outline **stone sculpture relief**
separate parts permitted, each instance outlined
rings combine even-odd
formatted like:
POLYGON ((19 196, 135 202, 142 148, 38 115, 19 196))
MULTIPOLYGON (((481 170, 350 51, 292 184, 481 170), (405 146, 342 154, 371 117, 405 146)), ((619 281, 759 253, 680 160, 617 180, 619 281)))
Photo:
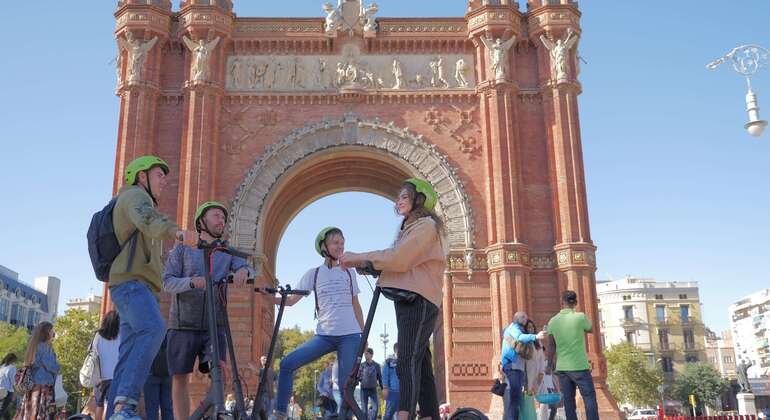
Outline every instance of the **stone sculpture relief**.
POLYGON ((481 37, 481 40, 485 46, 489 57, 489 69, 494 76, 495 80, 505 80, 507 75, 507 57, 508 51, 515 41, 516 37, 514 35, 504 43, 500 37, 493 41, 491 37, 489 38, 481 37))
POLYGON ((552 74, 557 81, 566 81, 569 77, 568 71, 569 51, 574 46, 578 39, 571 28, 567 28, 567 33, 564 39, 559 39, 554 43, 544 35, 540 35, 540 40, 549 51, 551 62, 551 66, 552 74))
MULTIPOLYGON (((155 37, 145 43, 135 38, 131 32, 127 30, 125 39, 118 38, 119 51, 127 50, 127 59, 126 78, 129 84, 141 80, 143 71, 147 60, 147 54, 154 46, 157 42, 159 38, 155 37)), ((122 61, 118 60, 119 69, 122 61)), ((118 77, 120 80, 120 73, 118 77)))
POLYGON ((323 4, 322 9, 325 14, 324 31, 329 36, 336 36, 337 32, 341 30, 346 31, 350 33, 363 31, 364 34, 376 32, 378 27, 374 16, 378 10, 377 4, 373 3, 368 6, 364 6, 360 0, 338 0, 336 8, 329 2, 323 4))
MULTIPOLYGON (((202 39, 194 41, 186 36, 183 36, 183 41, 186 46, 192 53, 191 78, 192 81, 197 82, 207 81, 209 78, 209 73, 210 57, 213 50, 220 41, 220 36, 207 43, 202 39)), ((239 70, 239 72, 239 78, 241 75, 239 70)))
POLYGON ((231 91, 328 91, 346 88, 377 90, 467 89, 475 85, 473 73, 468 63, 473 63, 472 55, 452 55, 440 56, 414 55, 404 56, 343 54, 336 56, 232 56, 228 58, 226 88, 231 91), (446 62, 455 63, 454 79, 447 79, 446 62))

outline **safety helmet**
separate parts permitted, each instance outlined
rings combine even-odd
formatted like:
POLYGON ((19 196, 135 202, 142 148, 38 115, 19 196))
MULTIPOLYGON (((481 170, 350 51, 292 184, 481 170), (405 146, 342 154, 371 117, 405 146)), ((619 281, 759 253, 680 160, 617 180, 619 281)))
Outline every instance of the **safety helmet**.
POLYGON ((169 173, 169 165, 162 159, 155 156, 143 156, 133 160, 126 166, 125 173, 125 180, 127 185, 134 185, 137 181, 137 174, 140 172, 149 170, 156 166, 160 166, 166 175, 169 173))
POLYGON ((326 239, 327 236, 332 233, 337 233, 342 234, 342 230, 336 227, 331 226, 325 228, 320 231, 316 237, 314 245, 317 253, 323 257, 327 257, 326 252, 322 250, 321 245, 326 239))
POLYGON ((195 213, 194 220, 194 224, 197 230, 200 232, 200 229, 198 223, 200 218, 210 209, 214 208, 218 208, 222 210, 224 214, 226 223, 228 219, 228 211, 224 205, 216 201, 208 201, 201 204, 197 209, 195 213))
POLYGON ((410 178, 403 182, 411 184, 415 187, 417 194, 423 194, 425 198, 423 205, 423 207, 429 210, 433 210, 437 204, 438 198, 437 194, 430 183, 424 180, 415 178, 410 178))

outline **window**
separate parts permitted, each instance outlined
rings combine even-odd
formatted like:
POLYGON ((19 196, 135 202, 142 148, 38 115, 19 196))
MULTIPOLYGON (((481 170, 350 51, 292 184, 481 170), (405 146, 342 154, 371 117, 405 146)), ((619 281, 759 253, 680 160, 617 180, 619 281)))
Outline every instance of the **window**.
POLYGON ((688 323, 690 322, 689 311, 689 305, 681 305, 680 308, 680 318, 682 323, 688 323))
POLYGON ((679 294, 679 299, 683 299, 681 300, 687 299, 687 294, 679 294))
POLYGON ((635 333, 632 331, 628 331, 630 332, 626 332, 626 341, 629 343, 634 344, 634 339, 635 333))
POLYGON ((663 300, 663 295, 661 294, 656 294, 655 297, 656 300, 663 300))
POLYGON ((730 357, 729 355, 727 356, 723 356, 723 363, 733 363, 733 359, 731 355, 730 357))
POLYGON ((17 321, 19 326, 25 325, 27 310, 24 306, 19 306, 17 321))
POLYGON ((7 321, 8 317, 9 302, 7 299, 1 298, 0 299, 0 321, 7 321))
POLYGON ((633 310, 633 306, 625 306, 623 307, 624 313, 624 320, 628 321, 632 321, 634 319, 633 310))
POLYGON ((683 330, 683 336, 685 344, 685 349, 690 350, 694 349, 695 345, 694 339, 694 335, 692 330, 683 330))
POLYGON ((19 307, 18 303, 14 303, 11 308, 11 310, 10 323, 15 325, 18 323, 19 317, 19 311, 20 305, 19 307))
POLYGON ((30 328, 34 328, 35 324, 36 326, 35 319, 36 311, 32 310, 29 310, 27 318, 27 326, 30 328))
POLYGON ((601 342, 602 348, 606 348, 605 334, 601 334, 601 342))
POLYGON ((687 363, 696 363, 698 362, 698 358, 697 355, 693 354, 690 354, 686 356, 685 359, 687 363))
POLYGON ((631 299, 631 295, 624 295, 623 294, 622 298, 625 302, 626 301, 631 299))
POLYGON ((661 305, 657 305, 659 306, 656 306, 656 319, 658 323, 664 323, 666 319, 665 314, 665 306, 661 305))
POLYGON ((658 329, 659 343, 662 350, 669 350, 669 348, 668 329, 658 329))
POLYGON ((673 362, 671 358, 669 357, 663 357, 662 359, 661 357, 661 362, 662 368, 664 372, 669 373, 673 372, 673 362))

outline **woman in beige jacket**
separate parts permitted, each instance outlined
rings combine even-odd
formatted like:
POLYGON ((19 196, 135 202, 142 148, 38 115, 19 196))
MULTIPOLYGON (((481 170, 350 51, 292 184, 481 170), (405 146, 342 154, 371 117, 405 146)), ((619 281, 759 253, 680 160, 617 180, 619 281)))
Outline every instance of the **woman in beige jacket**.
POLYGON ((396 211, 404 217, 397 239, 390 249, 365 253, 345 253, 339 261, 349 267, 364 265, 369 260, 375 269, 383 271, 377 283, 384 295, 394 301, 398 327, 399 359, 397 374, 401 389, 399 399, 398 420, 414 419, 417 403, 420 408, 420 418, 440 419, 429 341, 439 315, 442 301, 443 274, 445 269, 446 251, 443 245, 443 224, 433 211, 437 201, 437 195, 429 183, 419 179, 409 179, 403 183, 396 202, 396 211))

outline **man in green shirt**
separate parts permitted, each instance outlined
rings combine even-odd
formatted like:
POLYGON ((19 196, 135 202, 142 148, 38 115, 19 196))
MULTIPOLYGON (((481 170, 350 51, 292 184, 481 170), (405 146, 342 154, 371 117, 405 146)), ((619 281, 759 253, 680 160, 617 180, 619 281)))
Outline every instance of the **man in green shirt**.
POLYGON ((549 334, 549 342, 547 348, 547 361, 546 373, 551 373, 554 369, 554 359, 556 355, 555 370, 563 396, 565 413, 567 420, 577 420, 575 396, 576 388, 579 389, 585 405, 587 420, 599 420, 598 409, 595 390, 585 347, 585 333, 592 331, 592 325, 585 314, 574 310, 577 303, 577 294, 571 290, 566 290, 562 295, 563 309, 549 321, 547 329, 549 334))

